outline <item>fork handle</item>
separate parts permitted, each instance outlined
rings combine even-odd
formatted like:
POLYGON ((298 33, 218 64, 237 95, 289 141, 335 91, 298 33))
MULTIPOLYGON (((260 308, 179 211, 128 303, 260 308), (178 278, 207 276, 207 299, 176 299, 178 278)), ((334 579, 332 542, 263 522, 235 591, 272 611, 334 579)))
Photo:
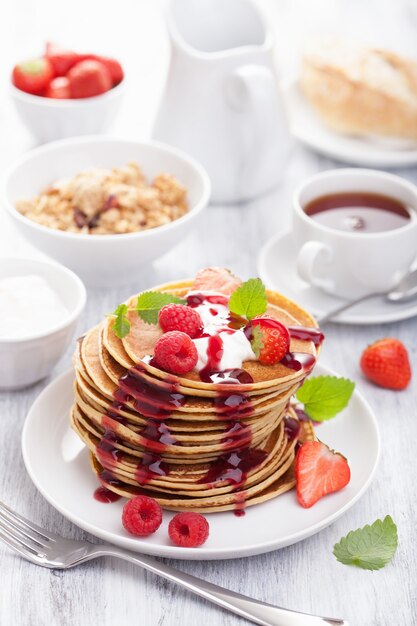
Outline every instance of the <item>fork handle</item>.
POLYGON ((94 556, 111 556, 118 557, 136 564, 151 572, 179 585, 196 594, 246 619, 262 626, 347 626, 347 621, 339 619, 325 618, 281 608, 253 599, 203 580, 174 568, 151 557, 136 554, 118 547, 97 545, 94 556))

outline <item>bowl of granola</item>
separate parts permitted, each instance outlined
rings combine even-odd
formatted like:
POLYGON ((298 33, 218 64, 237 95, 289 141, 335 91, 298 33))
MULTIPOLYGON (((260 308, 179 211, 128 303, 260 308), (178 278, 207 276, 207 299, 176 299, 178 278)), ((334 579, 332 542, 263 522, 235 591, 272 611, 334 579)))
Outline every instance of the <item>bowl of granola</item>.
POLYGON ((192 158, 176 149, 157 142, 138 142, 98 136, 90 136, 57 141, 29 152, 10 168, 3 180, 1 195, 2 202, 20 232, 31 244, 77 273, 88 285, 99 287, 127 284, 135 280, 135 273, 182 241, 185 235, 194 227, 201 212, 208 204, 210 193, 210 182, 204 169, 192 158))

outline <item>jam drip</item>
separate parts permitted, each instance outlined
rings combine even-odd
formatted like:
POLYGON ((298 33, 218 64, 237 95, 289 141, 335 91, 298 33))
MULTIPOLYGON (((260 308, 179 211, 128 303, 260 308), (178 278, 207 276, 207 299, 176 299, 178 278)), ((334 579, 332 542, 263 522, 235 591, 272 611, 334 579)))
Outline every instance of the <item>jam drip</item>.
POLYGON ((142 415, 149 418, 164 420, 170 416, 172 411, 184 404, 186 396, 176 391, 177 386, 172 383, 170 392, 162 389, 158 386, 140 379, 130 371, 119 379, 119 387, 114 395, 115 399, 124 404, 132 402, 136 410, 142 415))
POLYGON ((117 494, 102 486, 97 488, 94 492, 94 498, 98 501, 102 503, 110 503, 115 502, 121 499, 121 496, 117 494))
POLYGON ((229 298, 220 294, 210 294, 198 293, 187 296, 187 305, 193 308, 195 308, 207 302, 211 304, 215 304, 224 306, 228 306, 229 298))
POLYGON ((123 453, 116 447, 116 443, 120 445, 121 441, 113 430, 106 429, 96 448, 96 454, 102 466, 106 468, 112 468, 123 458, 123 453))
MULTIPOLYGON (((127 425, 127 419, 118 413, 126 407, 127 402, 133 403, 135 409, 148 419, 146 425, 139 433, 143 439, 141 443, 145 450, 140 464, 135 473, 135 478, 139 484, 144 485, 154 478, 160 476, 166 476, 169 472, 169 465, 163 461, 160 455, 166 450, 167 446, 176 445, 177 441, 164 420, 170 417, 173 411, 184 404, 185 396, 178 392, 177 384, 167 375, 167 381, 153 384, 138 377, 145 369, 139 365, 133 368, 119 379, 119 386, 114 395, 115 399, 107 413, 102 416, 102 424, 105 431, 96 448, 96 455, 105 470, 98 477, 109 485, 118 485, 123 487, 123 483, 116 480, 111 471, 123 457, 123 453, 115 445, 123 442, 116 432, 118 424, 127 425)), ((104 499, 100 501, 110 501, 104 499)))
POLYGON ((153 454, 145 453, 142 458, 141 464, 137 469, 135 473, 135 478, 140 485, 144 485, 150 482, 154 478, 162 476, 167 476, 169 473, 169 466, 159 457, 153 454))
POLYGON ((281 364, 290 369, 297 371, 304 370, 308 371, 312 369, 317 359, 312 355, 307 353, 299 352, 288 352, 280 362, 281 364))
POLYGON ((290 416, 284 416, 284 431, 289 441, 292 441, 299 438, 300 433, 301 429, 300 423, 294 418, 290 416))
POLYGON ((202 484, 208 484, 213 488, 216 482, 226 481, 230 484, 233 484, 237 489, 241 489, 245 483, 249 472, 259 466, 267 457, 267 452, 259 449, 244 448, 243 450, 233 452, 230 454, 220 456, 212 465, 204 477, 197 481, 202 484))
POLYGON ((225 449, 229 447, 238 448, 244 448, 249 446, 252 440, 252 431, 250 427, 243 425, 238 421, 236 421, 226 430, 222 442, 223 448, 225 449))
POLYGON ((204 368, 204 371, 200 372, 200 379, 204 382, 222 385, 236 384, 249 385, 253 383, 253 378, 246 370, 238 368, 230 369, 219 371, 214 370, 210 371, 208 368, 204 368))
POLYGON ((308 341, 312 341, 315 346, 319 346, 323 343, 325 336, 323 332, 319 328, 298 326, 289 326, 288 329, 291 338, 308 341))

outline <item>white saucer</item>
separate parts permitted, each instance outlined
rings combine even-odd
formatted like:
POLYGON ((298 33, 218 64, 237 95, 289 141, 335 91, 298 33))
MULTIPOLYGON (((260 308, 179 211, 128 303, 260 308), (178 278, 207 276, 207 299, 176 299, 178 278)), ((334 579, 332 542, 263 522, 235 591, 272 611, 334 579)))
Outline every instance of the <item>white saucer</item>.
MULTIPOLYGON (((89 465, 87 449, 69 426, 69 413, 73 398, 73 374, 70 370, 52 382, 38 397, 29 411, 22 433, 22 452, 27 471, 42 495, 59 511, 74 523, 102 539, 134 551, 167 557, 187 559, 227 559, 263 553, 292 544, 316 533, 336 520, 362 496, 374 476, 380 451, 380 442, 376 419, 371 409, 361 394, 355 391, 347 408, 334 419, 318 427, 321 439, 334 449, 339 450, 349 459, 352 475, 350 484, 341 491, 324 498, 310 509, 304 509, 297 503, 294 490, 265 503, 249 507, 244 517, 237 517, 231 512, 206 515, 210 525, 210 537, 202 548, 181 548, 170 544, 167 531, 168 523, 173 514, 165 511, 162 525, 154 535, 144 539, 136 538, 126 532, 120 522, 124 500, 109 504, 100 503, 92 497, 98 482, 89 465)), ((333 374, 327 369, 319 365, 315 369, 316 374, 333 374)))
MULTIPOLYGON (((296 269, 296 251, 291 232, 278 233, 265 244, 258 257, 258 271, 259 275, 267 287, 281 292, 289 298, 294 300, 317 317, 321 316, 344 303, 344 300, 326 293, 320 289, 305 282, 298 275, 296 269)), ((381 297, 375 297, 350 309, 331 320, 337 323, 358 324, 363 325, 387 323, 407 319, 417 315, 417 299, 402 303, 393 303, 381 297)))
POLYGON ((377 167, 381 168, 390 167, 398 168, 411 166, 417 163, 417 143, 404 140, 396 140, 373 138, 367 139, 339 134, 328 129, 320 120, 302 93, 299 84, 295 81, 291 83, 282 85, 284 98, 292 134, 303 143, 315 151, 340 161, 367 167, 377 167))

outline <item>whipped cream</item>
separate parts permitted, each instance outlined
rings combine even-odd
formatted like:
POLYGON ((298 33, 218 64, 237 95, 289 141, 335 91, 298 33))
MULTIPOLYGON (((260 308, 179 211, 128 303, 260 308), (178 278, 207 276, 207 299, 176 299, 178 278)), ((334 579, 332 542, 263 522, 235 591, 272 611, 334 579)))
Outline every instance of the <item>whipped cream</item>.
MULTIPOLYGON (((222 355, 218 365, 220 371, 237 368, 241 368, 244 361, 257 359, 250 342, 246 336, 243 329, 232 329, 228 326, 230 319, 230 312, 227 304, 218 304, 205 300, 199 305, 195 307, 201 318, 203 323, 203 334, 212 336, 217 335, 222 339, 222 355)), ((199 372, 206 366, 209 360, 209 337, 202 337, 192 340, 196 347, 198 355, 198 360, 195 370, 199 372)), ((220 293, 209 291, 190 291, 186 296, 197 295, 205 297, 216 296, 227 299, 227 297, 220 293)))
POLYGON ((0 339, 15 339, 33 336, 50 330, 68 316, 68 312, 56 293, 42 277, 35 275, 27 275, 0 279, 0 339))

